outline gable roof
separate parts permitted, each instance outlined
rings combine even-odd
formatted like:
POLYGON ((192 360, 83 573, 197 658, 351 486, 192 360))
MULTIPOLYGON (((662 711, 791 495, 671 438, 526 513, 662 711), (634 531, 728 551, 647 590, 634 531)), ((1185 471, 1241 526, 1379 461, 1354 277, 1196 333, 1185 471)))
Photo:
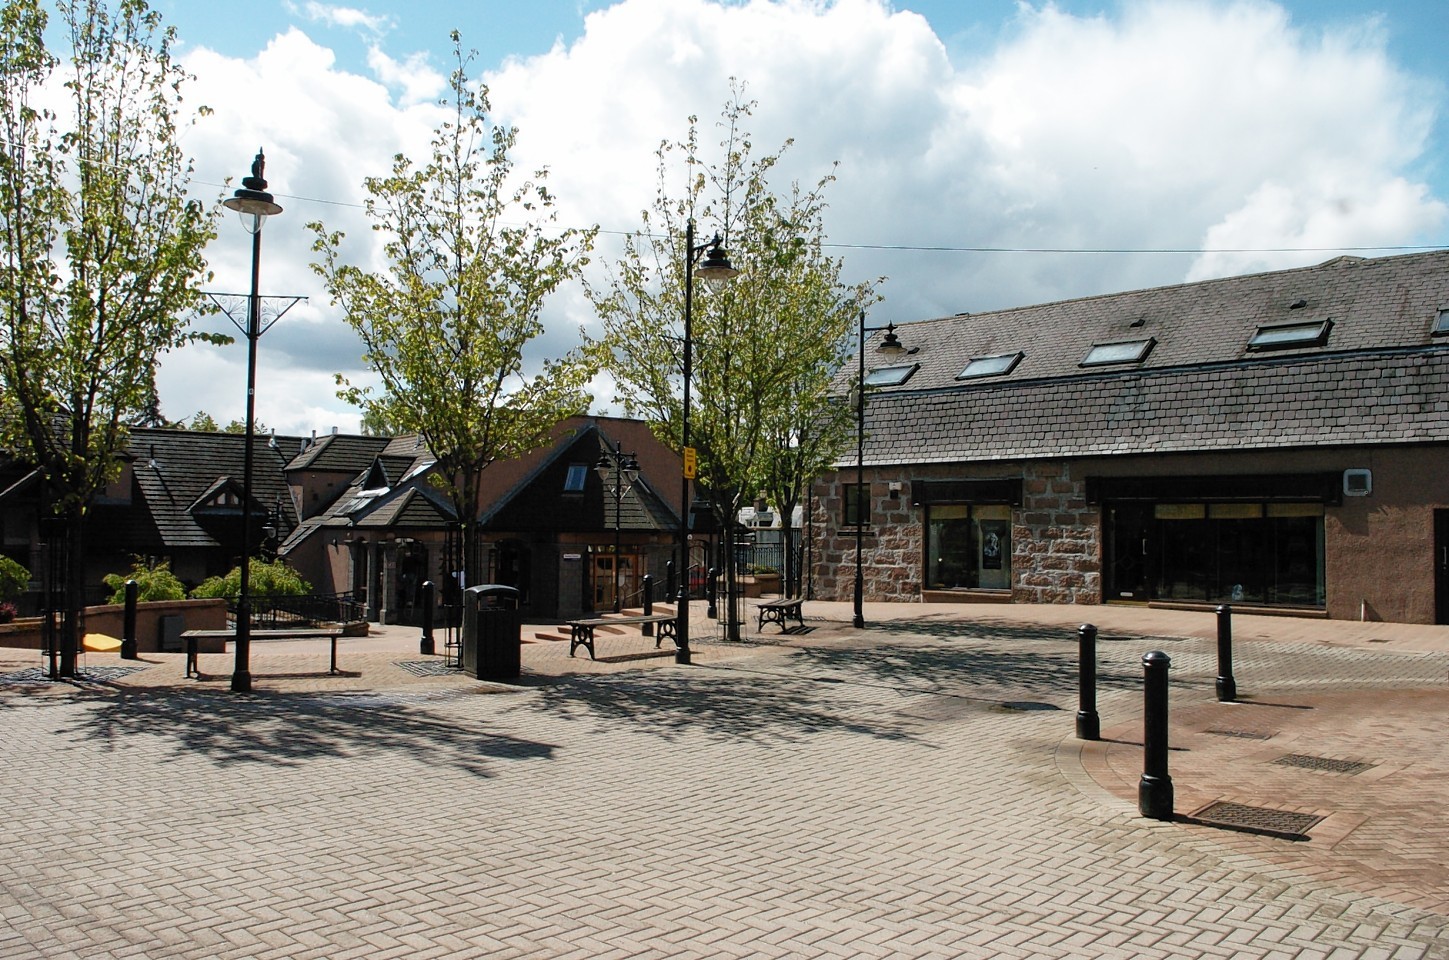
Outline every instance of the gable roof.
MULTIPOLYGON (((932 320, 895 328, 902 343, 917 352, 888 358, 867 342, 867 368, 919 363, 919 369, 901 386, 871 389, 866 406, 868 464, 922 463, 1179 451, 1214 451, 1373 443, 1449 442, 1449 337, 1434 334, 1440 311, 1449 309, 1449 251, 1368 260, 1343 257, 1312 267, 932 320), (1262 327, 1328 324, 1325 342, 1256 351, 1249 342, 1262 327), (1154 340, 1142 361, 1083 368, 1081 362, 1093 344, 1154 340), (1024 355, 1008 373, 971 380, 956 379, 972 358, 1017 353, 1024 355)), ((842 390, 854 382, 853 367, 836 380, 842 390)), ((837 458, 842 465, 855 463, 853 449, 837 458)))

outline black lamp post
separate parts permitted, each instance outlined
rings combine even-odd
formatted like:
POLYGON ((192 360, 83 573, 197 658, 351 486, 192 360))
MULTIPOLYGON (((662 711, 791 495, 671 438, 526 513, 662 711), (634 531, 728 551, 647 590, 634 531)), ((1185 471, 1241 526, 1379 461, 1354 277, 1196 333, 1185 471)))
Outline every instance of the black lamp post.
POLYGON ((266 191, 267 182, 264 178, 264 155, 260 149, 253 163, 251 176, 243 178, 243 187, 223 204, 240 215, 244 226, 252 236, 252 268, 248 320, 245 332, 248 343, 248 363, 244 452, 242 522, 242 550, 235 644, 235 663, 231 689, 237 692, 250 692, 249 648, 251 625, 251 606, 249 566, 251 550, 251 530, 256 362, 257 341, 261 333, 259 287, 259 268, 262 228, 267 217, 281 213, 282 209, 266 191))
POLYGON ((865 430, 866 382, 865 353, 865 336, 867 332, 887 331, 877 351, 893 356, 906 352, 895 332, 895 325, 891 323, 884 327, 866 327, 864 310, 859 316, 858 355, 858 377, 855 400, 857 427, 857 458, 855 504, 855 569, 853 615, 853 627, 864 628, 863 604, 864 592, 863 565, 863 541, 865 524, 869 517, 869 497, 864 490, 863 454, 865 430))
POLYGON ((605 484, 605 489, 613 498, 615 509, 615 520, 613 612, 621 612, 621 589, 620 570, 621 548, 621 501, 639 477, 640 470, 635 453, 623 453, 617 440, 613 450, 602 454, 595 468, 605 484))
POLYGON ((689 445, 690 396, 692 369, 692 319, 693 279, 696 274, 712 284, 725 282, 738 275, 739 271, 731 265, 718 233, 708 244, 695 245, 695 222, 690 218, 686 228, 685 257, 685 295, 683 351, 683 395, 681 445, 684 468, 682 472, 678 547, 680 558, 680 575, 677 595, 676 662, 682 664, 691 663, 689 644, 689 590, 690 572, 688 542, 688 527, 691 499, 690 483, 695 473, 694 451, 689 445), (698 261, 707 252, 703 262, 698 261))

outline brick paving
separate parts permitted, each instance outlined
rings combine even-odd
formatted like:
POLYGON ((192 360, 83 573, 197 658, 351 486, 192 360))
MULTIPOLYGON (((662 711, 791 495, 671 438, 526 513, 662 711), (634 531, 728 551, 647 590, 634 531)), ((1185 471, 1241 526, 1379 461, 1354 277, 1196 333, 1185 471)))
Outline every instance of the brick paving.
MULTIPOLYGON (((809 631, 746 645, 699 642, 693 668, 653 655, 653 641, 623 634, 600 642, 601 663, 567 658, 567 643, 527 644, 522 682, 489 685, 458 674, 418 675, 415 634, 343 643, 340 677, 326 676, 326 645, 255 645, 255 693, 228 692, 229 655, 202 655, 203 681, 185 680, 180 655, 148 655, 139 672, 71 684, 2 679, 39 663, 35 652, 0 651, 0 789, 9 823, 0 843, 0 957, 441 958, 488 957, 1078 957, 1449 958, 1449 830, 1442 812, 1449 788, 1442 734, 1449 711, 1449 629, 1241 618, 1235 660, 1240 704, 1216 704, 1212 616, 1114 608, 870 608, 866 631, 851 630, 842 605, 805 605, 809 631), (1138 817, 1135 785, 1141 771, 1141 655, 1152 648, 1172 655, 1172 773, 1181 815, 1217 799, 1324 815, 1300 842, 1138 817), (1099 622, 1101 743, 1075 740, 1077 617, 1099 622), (1359 761, 1369 766, 1354 775, 1275 763, 1287 754, 1359 761)), ((88 655, 87 666, 119 667, 114 655, 88 655)))

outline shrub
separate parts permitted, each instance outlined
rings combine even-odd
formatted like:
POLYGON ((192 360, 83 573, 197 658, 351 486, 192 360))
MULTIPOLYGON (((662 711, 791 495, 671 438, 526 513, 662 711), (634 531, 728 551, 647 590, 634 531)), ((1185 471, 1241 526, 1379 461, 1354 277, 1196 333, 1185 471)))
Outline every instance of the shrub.
POLYGON ((126 581, 134 579, 138 586, 138 602, 185 600, 186 594, 184 586, 169 569, 169 561, 151 564, 137 557, 129 574, 108 574, 102 580, 113 592, 109 602, 114 605, 124 603, 126 581))
POLYGON ((18 611, 15 605, 7 601, 0 601, 0 624, 10 623, 16 618, 18 611))
MULTIPOLYGON (((252 596, 292 596, 310 594, 313 587, 281 559, 269 563, 253 558, 250 562, 250 592, 252 596)), ((240 566, 234 568, 223 577, 211 577, 204 581, 190 593, 193 598, 218 598, 233 599, 240 595, 240 566)))
POLYGON ((0 555, 0 601, 13 601, 19 598, 25 591, 30 579, 30 574, 28 570, 17 562, 6 556, 0 555))

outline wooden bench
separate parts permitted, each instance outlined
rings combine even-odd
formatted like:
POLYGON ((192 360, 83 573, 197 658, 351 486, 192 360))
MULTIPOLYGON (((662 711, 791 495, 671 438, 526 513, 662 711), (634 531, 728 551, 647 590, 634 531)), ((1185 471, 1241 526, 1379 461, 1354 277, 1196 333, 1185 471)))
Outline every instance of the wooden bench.
POLYGON ((677 617, 671 614, 652 614, 650 615, 624 616, 575 620, 567 621, 571 631, 570 657, 574 656, 577 648, 582 645, 588 650, 591 659, 595 659, 595 629, 600 626, 657 624, 659 629, 656 639, 656 650, 661 644, 664 638, 677 639, 677 617))
POLYGON ((803 629, 802 598, 781 598, 760 603, 757 608, 759 619, 759 629, 762 631, 765 624, 771 622, 778 623, 783 631, 787 629, 786 618, 794 618, 803 629))
MULTIPOLYGON (((339 672, 337 661, 337 642, 343 631, 339 628, 304 628, 300 629, 252 629, 249 638, 258 641, 324 639, 330 640, 330 660, 329 673, 336 676, 339 672)), ((180 634, 186 645, 186 677, 200 676, 198 665, 198 641, 205 639, 220 639, 227 642, 234 642, 236 638, 235 630, 188 630, 180 634)))

